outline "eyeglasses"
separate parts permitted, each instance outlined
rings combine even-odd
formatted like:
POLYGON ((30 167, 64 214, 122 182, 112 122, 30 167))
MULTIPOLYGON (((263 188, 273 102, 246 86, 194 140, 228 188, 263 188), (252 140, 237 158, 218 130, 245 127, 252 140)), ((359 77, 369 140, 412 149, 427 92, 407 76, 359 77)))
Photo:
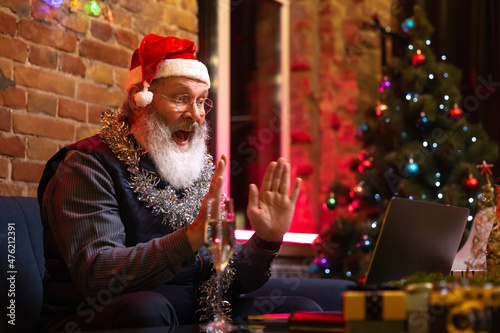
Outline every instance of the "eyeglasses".
POLYGON ((155 92, 153 93, 163 97, 171 100, 175 102, 177 112, 185 112, 191 107, 193 103, 196 103, 196 106, 200 115, 203 116, 209 113, 213 106, 213 101, 208 98, 203 98, 195 100, 188 94, 184 94, 174 98, 155 92))

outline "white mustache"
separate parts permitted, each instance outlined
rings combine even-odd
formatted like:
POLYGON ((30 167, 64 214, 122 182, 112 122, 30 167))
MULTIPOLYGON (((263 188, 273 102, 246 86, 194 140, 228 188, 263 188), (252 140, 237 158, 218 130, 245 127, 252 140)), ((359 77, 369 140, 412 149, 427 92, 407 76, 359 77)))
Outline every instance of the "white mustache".
POLYGON ((195 132, 199 127, 198 123, 189 121, 190 120, 179 120, 171 125, 169 128, 172 133, 174 133, 181 130, 184 131, 188 131, 195 132))

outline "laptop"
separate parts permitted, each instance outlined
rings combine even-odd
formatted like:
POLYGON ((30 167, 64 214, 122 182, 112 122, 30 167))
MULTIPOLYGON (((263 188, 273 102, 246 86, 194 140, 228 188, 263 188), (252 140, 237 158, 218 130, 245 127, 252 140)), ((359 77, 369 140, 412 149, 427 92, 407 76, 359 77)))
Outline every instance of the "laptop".
POLYGON ((420 272, 429 273, 436 272, 449 275, 462 237, 469 214, 469 209, 465 208, 402 198, 393 197, 390 202, 385 215, 374 250, 372 254, 364 285, 374 285, 402 279, 404 277, 420 272))

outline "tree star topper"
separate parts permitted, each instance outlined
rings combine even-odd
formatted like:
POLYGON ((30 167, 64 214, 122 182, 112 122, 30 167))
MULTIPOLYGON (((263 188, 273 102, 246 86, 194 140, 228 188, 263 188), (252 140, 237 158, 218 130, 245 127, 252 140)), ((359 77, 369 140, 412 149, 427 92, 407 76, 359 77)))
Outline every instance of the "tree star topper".
POLYGON ((484 175, 482 174, 492 175, 492 173, 491 168, 495 165, 491 164, 487 164, 485 160, 483 160, 482 164, 475 166, 479 169, 481 169, 481 173, 479 174, 484 175))

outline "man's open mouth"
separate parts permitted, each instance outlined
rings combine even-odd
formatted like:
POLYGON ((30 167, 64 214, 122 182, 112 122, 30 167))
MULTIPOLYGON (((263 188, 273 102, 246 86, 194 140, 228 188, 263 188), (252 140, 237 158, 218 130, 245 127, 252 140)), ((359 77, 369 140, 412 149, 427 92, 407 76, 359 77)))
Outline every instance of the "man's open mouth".
POLYGON ((191 135, 191 131, 180 130, 173 133, 172 138, 175 142, 177 144, 181 146, 182 146, 186 145, 189 141, 190 135, 191 135))

